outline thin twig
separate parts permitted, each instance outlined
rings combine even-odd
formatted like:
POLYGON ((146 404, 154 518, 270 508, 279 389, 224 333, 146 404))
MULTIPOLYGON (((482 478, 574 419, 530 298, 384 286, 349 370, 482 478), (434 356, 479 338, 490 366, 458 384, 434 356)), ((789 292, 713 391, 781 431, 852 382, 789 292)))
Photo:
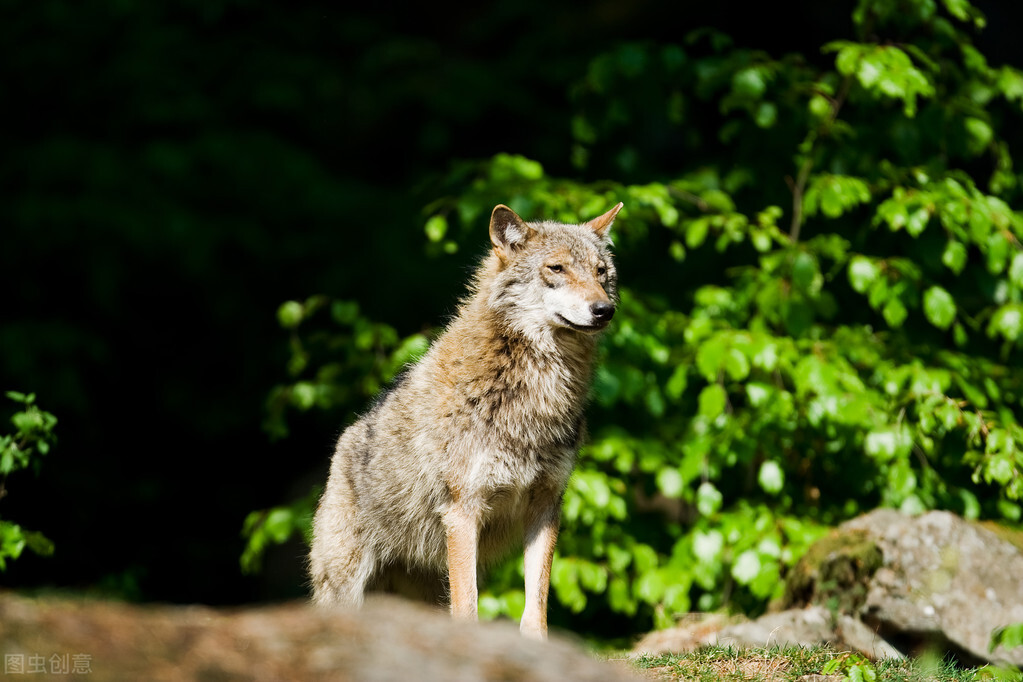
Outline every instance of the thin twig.
POLYGON ((794 243, 798 242, 803 218, 803 197, 808 177, 813 166, 812 155, 808 155, 801 167, 797 178, 792 188, 793 196, 793 213, 789 236, 791 241, 794 243))
POLYGON ((802 165, 795 181, 789 183, 793 193, 792 216, 789 235, 793 243, 798 242, 803 220, 803 200, 806 184, 814 164, 813 159, 813 152, 817 143, 833 125, 848 95, 851 85, 851 77, 847 76, 844 80, 837 96, 831 103, 831 110, 827 122, 813 132, 813 142, 802 165))
POLYGON ((700 211, 705 212, 709 211, 710 207, 705 200, 697 195, 684 190, 672 187, 669 187, 669 193, 679 198, 695 205, 700 211))

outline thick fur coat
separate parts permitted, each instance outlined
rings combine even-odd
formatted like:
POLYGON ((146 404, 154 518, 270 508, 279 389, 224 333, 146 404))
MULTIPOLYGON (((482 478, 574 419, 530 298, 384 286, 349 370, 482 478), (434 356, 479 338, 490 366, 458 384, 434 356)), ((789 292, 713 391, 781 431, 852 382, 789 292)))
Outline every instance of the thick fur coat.
POLYGON ((475 274, 471 289, 451 323, 419 362, 407 369, 367 412, 340 436, 333 458, 328 483, 315 517, 310 566, 315 601, 325 604, 360 604, 366 590, 385 590, 450 605, 456 616, 476 617, 476 571, 525 543, 527 605, 521 629, 532 636, 545 637, 549 573, 559 521, 560 503, 585 430, 583 413, 593 369, 597 333, 610 322, 617 299, 617 280, 607 232, 621 205, 583 225, 524 221, 504 205, 494 209, 490 229, 492 249, 475 274))

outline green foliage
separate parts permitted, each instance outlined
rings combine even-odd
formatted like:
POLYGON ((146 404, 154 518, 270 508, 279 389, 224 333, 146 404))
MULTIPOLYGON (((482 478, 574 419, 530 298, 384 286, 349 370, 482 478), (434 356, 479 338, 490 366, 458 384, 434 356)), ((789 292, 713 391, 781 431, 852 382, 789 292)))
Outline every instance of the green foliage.
MULTIPOLYGON (((0 435, 0 501, 8 494, 6 486, 8 476, 15 471, 32 467, 37 471, 41 461, 39 457, 47 454, 57 439, 53 432, 57 422, 56 416, 40 409, 35 403, 35 394, 25 394, 9 390, 5 396, 21 406, 20 410, 14 413, 10 420, 15 429, 14 434, 0 435)), ((0 518, 0 571, 5 570, 8 559, 16 560, 26 548, 42 556, 50 556, 54 551, 53 543, 40 533, 23 529, 20 525, 0 518)))
POLYGON ((997 629, 992 636, 992 650, 998 646, 1003 646, 1006 648, 1013 648, 1023 646, 1023 623, 1019 623, 997 629))
MULTIPOLYGON (((987 646, 987 651, 993 651, 1000 646, 1006 649, 1013 649, 1023 645, 1023 623, 1016 623, 1000 628, 996 628, 991 634, 991 640, 987 646)), ((1018 679, 1022 672, 1013 666, 993 670, 994 675, 1007 679, 1018 679)))
POLYGON ((825 675, 841 674, 847 682, 876 682, 878 675, 876 668, 862 655, 855 653, 846 653, 832 659, 822 667, 821 673, 825 675))
POLYGON ((281 326, 290 332, 290 357, 287 368, 293 382, 277 386, 271 391, 268 401, 268 414, 264 427, 273 439, 287 436, 286 413, 290 410, 306 411, 313 409, 333 410, 339 407, 358 409, 366 398, 372 397, 404 366, 421 356, 429 345, 428 337, 417 333, 402 339, 390 325, 373 322, 361 314, 358 302, 331 300, 324 296, 314 296, 303 302, 287 301, 278 308, 277 317, 281 326))
MULTIPOLYGON (((913 513, 936 508, 1019 522, 1023 497, 1023 375, 1018 370, 1023 339, 1023 225, 1019 174, 1013 166, 1023 101, 1023 73, 990 66, 971 41, 970 32, 984 25, 982 16, 965 0, 862 0, 852 15, 859 40, 825 44, 824 61, 745 50, 714 31, 695 32, 676 45, 623 45, 594 60, 573 91, 573 162, 583 176, 620 178, 593 182, 550 177, 535 161, 509 154, 454 166, 440 198, 426 208, 426 251, 437 256, 480 247, 486 215, 496 203, 507 203, 522 215, 576 222, 597 215, 621 199, 626 205, 613 230, 622 284, 620 311, 604 340, 604 358, 593 383, 592 440, 584 449, 564 499, 563 529, 552 573, 553 594, 564 615, 612 613, 669 624, 675 614, 695 608, 758 611, 783 591, 782 575, 828 526, 880 504, 913 513), (661 138, 645 142, 641 130, 657 131, 661 138)), ((271 404, 331 409, 373 392, 385 378, 426 346, 422 335, 401 341, 392 329, 362 319, 353 304, 333 303, 344 312, 325 336, 293 337, 292 384, 276 389, 271 404), (322 366, 310 360, 303 337, 328 346, 335 360, 322 366)), ((481 601, 486 615, 520 611, 520 574, 513 563, 492 575, 481 601)), ((282 307, 281 323, 295 331, 325 299, 282 307)), ((273 407, 271 423, 283 433, 282 409, 273 407)))
POLYGON ((246 546, 240 558, 241 571, 246 574, 258 573, 262 566, 262 561, 266 551, 272 545, 285 543, 295 535, 300 535, 307 544, 311 541, 311 520, 323 488, 317 486, 305 497, 286 505, 250 512, 243 523, 242 534, 247 540, 246 546))
POLYGON ((638 668, 648 670, 653 679, 680 679, 707 682, 775 679, 779 680, 830 679, 863 682, 882 680, 909 682, 962 682, 966 680, 1008 679, 989 667, 966 669, 949 660, 940 660, 928 655, 904 659, 883 659, 872 663, 859 654, 837 651, 828 647, 777 647, 736 649, 732 647, 710 646, 686 653, 639 657, 633 664, 638 668))

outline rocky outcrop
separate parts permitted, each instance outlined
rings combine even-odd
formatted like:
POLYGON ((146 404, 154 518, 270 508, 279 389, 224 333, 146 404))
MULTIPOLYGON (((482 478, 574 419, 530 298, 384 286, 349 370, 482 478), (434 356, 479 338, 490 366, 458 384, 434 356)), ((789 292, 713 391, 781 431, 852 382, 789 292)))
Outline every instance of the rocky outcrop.
POLYGON ((751 622, 726 624, 721 618, 684 623, 675 629, 648 634, 635 648, 635 652, 656 653, 687 650, 710 644, 756 647, 791 644, 824 644, 860 652, 874 659, 898 657, 930 649, 956 656, 968 663, 987 661, 1023 666, 1023 648, 987 650, 992 633, 998 627, 1023 622, 1023 552, 1010 531, 967 521, 947 512, 931 512, 914 518, 891 510, 877 510, 846 523, 813 546, 788 575, 784 599, 774 606, 776 611, 751 622))
POLYGON ((880 634, 894 643, 913 646, 919 643, 935 645, 980 660, 993 660, 1023 666, 1023 648, 988 650, 991 634, 997 627, 1023 622, 1023 553, 1016 547, 981 525, 968 522, 948 512, 931 512, 918 517, 908 517, 891 510, 878 510, 842 525, 841 531, 866 533, 881 550, 884 560, 868 583, 865 599, 858 614, 864 622, 877 628, 880 634))
POLYGON ((544 644, 523 639, 511 623, 472 624, 452 621, 450 617, 433 609, 393 599, 371 599, 361 611, 316 609, 302 603, 233 611, 205 607, 137 606, 101 601, 32 599, 0 592, 0 662, 11 676, 41 679, 79 679, 97 682, 132 680, 168 681, 193 680, 299 681, 310 680, 364 681, 383 680, 619 680, 636 679, 627 669, 592 658, 579 644, 556 636, 544 644))
POLYGON ((873 659, 888 658, 902 658, 903 654, 857 618, 844 614, 837 614, 822 606, 811 606, 806 608, 796 608, 767 614, 755 620, 743 620, 728 622, 719 616, 691 617, 677 627, 650 633, 642 638, 633 649, 633 653, 654 655, 663 653, 692 651, 705 646, 718 645, 742 649, 755 648, 826 645, 841 650, 857 651, 873 659))

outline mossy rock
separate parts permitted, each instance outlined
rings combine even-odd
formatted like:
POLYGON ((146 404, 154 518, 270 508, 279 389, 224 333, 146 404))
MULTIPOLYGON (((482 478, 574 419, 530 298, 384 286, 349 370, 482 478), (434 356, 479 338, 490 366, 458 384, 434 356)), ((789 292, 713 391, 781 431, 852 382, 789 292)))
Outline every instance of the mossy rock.
POLYGON ((784 609, 816 605, 826 607, 834 613, 856 613, 865 600, 869 580, 883 563, 883 555, 879 547, 862 531, 834 531, 814 544, 792 569, 787 576, 784 597, 771 608, 784 609))
POLYGON ((1021 552, 1023 552, 1023 530, 993 521, 974 522, 981 527, 993 533, 1002 540, 1014 545, 1021 552))

